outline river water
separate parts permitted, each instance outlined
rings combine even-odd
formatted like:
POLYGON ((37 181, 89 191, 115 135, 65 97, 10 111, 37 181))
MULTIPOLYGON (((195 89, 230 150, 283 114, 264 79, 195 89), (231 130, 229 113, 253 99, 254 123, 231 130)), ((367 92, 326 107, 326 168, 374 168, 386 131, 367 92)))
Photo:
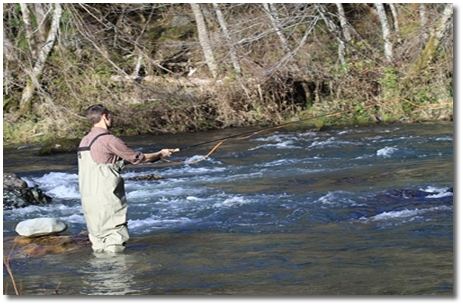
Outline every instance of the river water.
MULTIPOLYGON (((211 148, 204 146, 178 153, 171 160, 187 160, 181 165, 164 164, 126 167, 124 174, 129 205, 128 224, 132 238, 124 255, 97 257, 87 248, 64 254, 14 259, 11 264, 23 294, 53 294, 57 289, 62 294, 227 294, 250 295, 452 295, 454 284, 453 186, 454 180, 453 127, 451 123, 428 123, 334 129, 316 132, 305 129, 289 129, 256 136, 250 139, 226 141, 210 159, 197 163, 191 163, 211 148), (158 174, 164 178, 156 181, 136 181, 129 178, 147 174, 158 174)), ((4 148, 4 170, 18 173, 31 185, 38 185, 54 198, 52 204, 4 211, 3 237, 15 236, 14 229, 17 222, 33 217, 57 217, 69 224, 68 233, 77 234, 86 228, 79 200, 77 169, 74 153, 41 158, 34 155, 37 147, 4 148)), ((219 131, 163 136, 141 136, 124 138, 130 146, 147 152, 166 147, 176 147, 222 137, 247 130, 232 129, 219 131)), ((4 270, 4 286, 10 281, 4 270)))

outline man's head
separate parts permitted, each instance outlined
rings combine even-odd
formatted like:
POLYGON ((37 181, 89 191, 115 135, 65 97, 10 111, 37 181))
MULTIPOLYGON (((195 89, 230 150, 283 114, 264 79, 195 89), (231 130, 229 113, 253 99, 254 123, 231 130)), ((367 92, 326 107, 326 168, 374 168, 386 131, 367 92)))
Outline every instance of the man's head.
POLYGON ((104 106, 100 104, 96 104, 91 106, 86 109, 86 116, 94 126, 105 127, 109 129, 112 125, 112 116, 110 111, 104 106))

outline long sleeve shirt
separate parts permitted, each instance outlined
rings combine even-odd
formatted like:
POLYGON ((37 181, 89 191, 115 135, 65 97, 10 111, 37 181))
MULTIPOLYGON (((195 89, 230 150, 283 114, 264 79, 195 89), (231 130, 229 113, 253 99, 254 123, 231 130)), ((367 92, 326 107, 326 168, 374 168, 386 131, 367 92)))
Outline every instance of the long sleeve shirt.
MULTIPOLYGON (((91 146, 90 153, 94 161, 97 163, 113 164, 117 161, 121 159, 133 164, 138 164, 144 161, 145 157, 143 153, 135 151, 130 148, 119 138, 111 134, 99 137, 91 146)), ((81 140, 79 147, 83 147, 88 146, 95 137, 103 133, 108 133, 108 130, 98 127, 93 127, 89 133, 81 140)))

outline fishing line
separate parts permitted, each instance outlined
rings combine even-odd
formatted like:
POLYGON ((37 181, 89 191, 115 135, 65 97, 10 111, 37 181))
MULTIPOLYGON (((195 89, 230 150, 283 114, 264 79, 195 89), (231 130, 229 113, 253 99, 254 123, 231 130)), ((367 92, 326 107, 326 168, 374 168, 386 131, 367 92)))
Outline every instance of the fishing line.
POLYGON ((252 131, 243 132, 220 138, 206 141, 190 145, 185 146, 181 149, 184 150, 216 142, 235 138, 238 139, 247 139, 253 136, 270 130, 279 129, 292 124, 295 124, 315 119, 323 117, 327 117, 341 114, 344 111, 339 111, 331 113, 314 116, 307 118, 289 122, 284 123, 269 127, 262 128, 252 131))
POLYGON ((226 140, 233 139, 247 139, 258 134, 260 134, 266 131, 274 130, 279 129, 292 124, 295 124, 323 117, 335 116, 343 113, 343 111, 339 111, 331 113, 314 116, 307 118, 289 122, 284 123, 274 126, 262 128, 256 130, 239 133, 220 138, 197 143, 185 146, 179 149, 175 149, 174 152, 185 150, 217 142, 208 152, 206 155, 202 156, 196 160, 190 161, 188 163, 187 159, 182 161, 173 161, 166 159, 162 158, 160 161, 166 162, 170 165, 189 164, 187 165, 198 163, 207 159, 214 153, 218 150, 218 149, 226 140))

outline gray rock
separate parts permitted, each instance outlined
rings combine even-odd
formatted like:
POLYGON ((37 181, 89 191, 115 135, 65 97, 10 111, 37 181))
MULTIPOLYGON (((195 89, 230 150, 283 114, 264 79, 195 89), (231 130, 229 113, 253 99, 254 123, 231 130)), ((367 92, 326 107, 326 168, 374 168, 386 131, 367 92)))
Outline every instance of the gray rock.
POLYGON ((4 173, 3 176, 3 184, 4 188, 17 188, 22 189, 20 188, 25 188, 28 186, 26 182, 20 178, 20 177, 13 173, 4 173))
POLYGON ((52 199, 47 195, 37 186, 32 187, 28 187, 27 183, 14 173, 3 173, 3 208, 6 209, 19 208, 31 205, 37 205, 50 203, 52 199))
POLYGON ((61 221, 55 218, 34 218, 36 219, 31 219, 23 221, 17 224, 15 229, 18 234, 22 236, 31 237, 42 236, 54 234, 62 232, 67 229, 67 225, 61 221))

